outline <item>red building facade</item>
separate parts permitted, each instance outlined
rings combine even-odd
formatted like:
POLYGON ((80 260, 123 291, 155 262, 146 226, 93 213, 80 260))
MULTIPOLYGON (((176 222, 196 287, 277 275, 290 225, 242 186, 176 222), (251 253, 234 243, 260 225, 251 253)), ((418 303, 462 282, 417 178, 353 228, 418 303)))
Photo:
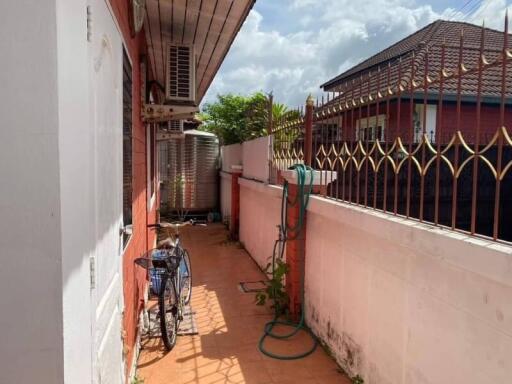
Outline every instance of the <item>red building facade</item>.
POLYGON ((479 143, 485 143, 492 139, 500 126, 509 126, 512 116, 510 99, 512 94, 511 64, 502 65, 502 53, 511 48, 509 34, 465 23, 439 20, 387 48, 322 85, 323 89, 329 93, 331 100, 317 108, 317 120, 321 123, 326 120, 340 127, 347 140, 361 139, 393 141, 399 137, 404 141, 418 142, 424 133, 432 142, 448 143, 456 132, 460 131, 465 142, 475 142, 478 131, 479 143), (503 104, 503 114, 499 111, 503 104))

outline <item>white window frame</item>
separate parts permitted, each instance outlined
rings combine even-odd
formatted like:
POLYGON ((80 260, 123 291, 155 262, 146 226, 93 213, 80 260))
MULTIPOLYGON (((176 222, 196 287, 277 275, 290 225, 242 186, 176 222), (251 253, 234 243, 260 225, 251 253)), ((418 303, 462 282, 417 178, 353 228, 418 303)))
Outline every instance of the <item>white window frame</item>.
POLYGON ((365 137, 363 132, 368 128, 371 134, 370 142, 376 141, 376 139, 379 141, 384 141, 384 134, 386 127, 386 114, 379 114, 368 117, 364 117, 356 120, 356 140, 366 141, 365 137), (380 137, 376 138, 377 132, 377 127, 383 127, 380 131, 380 137))
MULTIPOLYGON (((426 126, 425 131, 431 143, 435 143, 436 134, 437 114, 437 104, 427 104, 426 119, 426 126)), ((421 136, 423 132, 424 122, 424 103, 417 103, 414 107, 414 114, 413 118, 414 120, 414 142, 417 143, 420 141, 421 136)))
MULTIPOLYGON (((151 137, 151 130, 156 128, 151 124, 146 127, 146 163, 147 167, 146 171, 147 177, 147 191, 150 192, 146 195, 148 196, 147 201, 148 210, 152 209, 156 200, 156 181, 151 179, 151 152, 152 148, 151 137), (154 183, 152 189, 151 187, 151 183, 154 183), (149 194, 153 188, 151 196, 149 194)), ((156 149, 155 153, 154 162, 156 163, 156 149)), ((156 180, 156 169, 155 167, 154 174, 156 180)), ((152 165, 156 167, 156 164, 152 165)), ((156 135, 156 131, 155 133, 154 137, 156 135)))

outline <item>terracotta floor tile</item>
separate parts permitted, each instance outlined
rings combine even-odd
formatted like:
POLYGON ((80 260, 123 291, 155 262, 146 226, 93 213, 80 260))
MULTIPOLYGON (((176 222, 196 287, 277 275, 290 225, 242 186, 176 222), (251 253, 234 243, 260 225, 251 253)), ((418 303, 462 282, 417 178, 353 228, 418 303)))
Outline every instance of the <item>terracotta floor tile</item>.
MULTIPOLYGON (((241 293, 239 286, 240 281, 257 281, 266 278, 243 249, 226 242, 227 233, 222 225, 212 225, 206 228, 195 227, 187 229, 183 234, 183 242, 188 248, 192 259, 193 279, 192 307, 195 313, 199 335, 179 337, 175 348, 166 354, 160 339, 144 339, 138 363, 138 377, 144 379, 146 384, 312 384, 350 383, 337 371, 336 363, 320 348, 305 359, 289 361, 271 359, 260 352, 257 346, 266 322, 273 320, 272 312, 268 306, 259 307, 254 304, 254 293, 241 293)), ((311 344, 309 336, 303 331, 286 341, 267 338, 265 345, 273 353, 292 354, 307 350, 311 344)), ((275 328, 276 332, 289 332, 290 329, 275 328)))
POLYGON ((331 374, 324 375, 320 374, 315 376, 315 381, 316 379, 317 384, 351 384, 351 380, 350 380, 344 375, 340 373, 329 373, 331 374))

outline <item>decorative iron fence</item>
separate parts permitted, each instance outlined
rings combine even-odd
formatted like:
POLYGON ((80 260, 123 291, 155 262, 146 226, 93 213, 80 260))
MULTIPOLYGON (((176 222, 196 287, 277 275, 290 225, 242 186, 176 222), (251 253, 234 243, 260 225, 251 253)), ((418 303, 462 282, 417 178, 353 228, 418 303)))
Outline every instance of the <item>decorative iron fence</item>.
POLYGON ((319 170, 332 173, 322 191, 327 197, 456 230, 497 240, 512 241, 512 139, 508 128, 512 122, 512 76, 512 52, 509 44, 508 21, 506 16, 504 33, 465 24, 459 36, 445 35, 441 43, 434 41, 386 62, 385 66, 375 66, 346 80, 320 101, 309 100, 294 121, 274 122, 271 181, 278 182, 278 171, 298 162, 304 162, 319 170))

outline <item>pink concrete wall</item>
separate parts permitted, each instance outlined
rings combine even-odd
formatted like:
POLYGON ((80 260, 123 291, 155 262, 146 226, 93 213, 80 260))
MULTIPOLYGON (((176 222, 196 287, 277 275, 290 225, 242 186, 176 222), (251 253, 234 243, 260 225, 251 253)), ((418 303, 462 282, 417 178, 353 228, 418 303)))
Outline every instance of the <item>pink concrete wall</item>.
POLYGON ((266 185, 260 182, 239 178, 240 192, 240 230, 239 228, 240 240, 246 249, 261 268, 264 268, 270 260, 274 243, 278 235, 278 231, 276 227, 280 222, 280 209, 282 188, 268 185, 266 185))
MULTIPOLYGON (((512 382, 512 247, 483 240, 450 231, 315 196, 311 198, 307 217, 305 295, 307 323, 332 352, 340 365, 352 375, 360 374, 367 384, 490 384, 512 382)), ((240 179, 240 238, 249 253, 262 268, 268 263, 277 233, 276 226, 279 222, 281 188, 246 179, 240 179)))
POLYGON ((306 254, 306 313, 308 323, 316 334, 327 344, 340 364, 353 375, 360 374, 367 384, 450 384, 454 383, 477 384, 512 383, 512 248, 472 238, 445 230, 315 197, 311 201, 308 212, 306 254))

